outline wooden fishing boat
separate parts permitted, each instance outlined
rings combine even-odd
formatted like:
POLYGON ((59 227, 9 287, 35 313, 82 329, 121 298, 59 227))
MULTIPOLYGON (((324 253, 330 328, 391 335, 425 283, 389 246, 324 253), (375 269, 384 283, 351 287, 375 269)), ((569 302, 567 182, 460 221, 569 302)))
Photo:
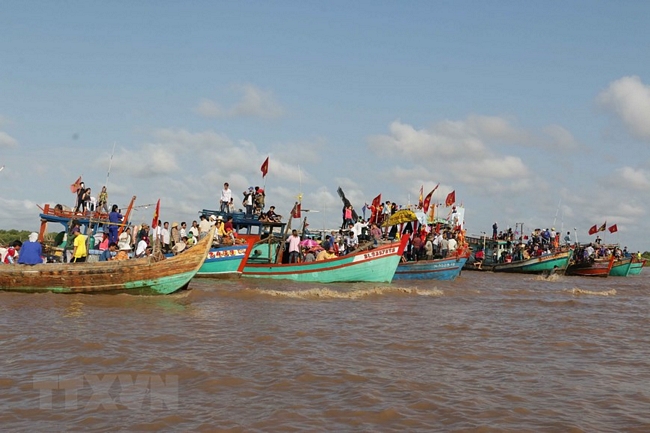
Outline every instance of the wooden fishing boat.
POLYGON ((394 275, 393 280, 454 280, 461 272, 470 255, 470 248, 462 248, 458 253, 445 258, 404 262, 400 262, 394 275))
POLYGON ((566 275, 602 277, 607 277, 614 263, 615 258, 613 255, 608 258, 593 258, 585 260, 576 260, 569 264, 565 272, 566 275))
POLYGON ((646 259, 640 259, 636 257, 633 257, 628 276, 635 275, 639 275, 643 269, 646 263, 646 259))
POLYGON ((210 243, 214 230, 212 229, 210 236, 202 240, 195 246, 173 257, 157 261, 150 257, 117 261, 72 263, 52 263, 33 265, 0 265, 0 290, 22 292, 90 293, 170 294, 185 287, 197 272, 203 263, 210 247, 210 243))
POLYGON ((621 276, 625 277, 629 275, 632 263, 632 257, 622 257, 624 258, 615 259, 611 269, 608 276, 621 276))
POLYGON ((262 241, 256 244, 251 254, 247 257, 243 269, 242 277, 251 278, 285 279, 303 282, 322 283, 347 282, 370 282, 387 283, 392 280, 408 241, 409 236, 403 236, 399 242, 381 244, 373 249, 360 251, 330 259, 318 261, 295 263, 281 263, 277 255, 283 253, 280 243, 284 243, 284 239, 280 238, 270 241, 262 241))
MULTIPOLYGON (((572 254, 572 250, 560 251, 533 257, 523 260, 517 260, 505 263, 494 264, 491 268, 492 272, 506 272, 513 273, 536 274, 563 273, 569 264, 570 259, 572 254)), ((483 269, 489 269, 484 263, 483 269)))

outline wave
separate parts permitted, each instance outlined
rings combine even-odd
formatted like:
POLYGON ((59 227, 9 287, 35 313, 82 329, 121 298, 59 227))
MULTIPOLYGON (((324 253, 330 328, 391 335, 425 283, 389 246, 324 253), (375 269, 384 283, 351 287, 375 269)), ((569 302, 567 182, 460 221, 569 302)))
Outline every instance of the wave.
POLYGON ((604 291, 594 291, 583 289, 578 288, 574 288, 572 289, 568 289, 567 291, 575 295, 585 295, 608 296, 613 296, 617 294, 617 293, 616 289, 612 289, 604 291))
POLYGON ((417 288, 393 287, 375 287, 366 289, 338 290, 330 288, 316 288, 293 290, 285 290, 252 288, 244 289, 244 293, 239 292, 242 296, 251 295, 258 295, 283 298, 302 299, 359 299, 378 296, 395 295, 439 296, 445 295, 442 291, 436 288, 423 289, 417 288))

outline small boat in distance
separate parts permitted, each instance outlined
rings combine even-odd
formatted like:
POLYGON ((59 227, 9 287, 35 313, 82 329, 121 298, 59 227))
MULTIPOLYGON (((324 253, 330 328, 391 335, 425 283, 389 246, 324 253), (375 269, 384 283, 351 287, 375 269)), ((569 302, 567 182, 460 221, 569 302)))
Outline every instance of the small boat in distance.
POLYGON ((609 273, 609 276, 620 276, 624 277, 628 276, 631 268, 632 262, 632 257, 624 257, 615 259, 612 267, 609 273))
POLYGON ((646 263, 646 259, 635 257, 633 257, 630 269, 628 276, 637 275, 639 275, 643 269, 646 263))
POLYGON ((597 257, 593 254, 588 255, 588 251, 584 251, 589 247, 581 247, 576 249, 567 269, 565 273, 567 275, 582 276, 607 277, 611 270, 615 260, 615 256, 613 254, 608 257, 597 257))
MULTIPOLYGON (((572 250, 566 250, 564 251, 558 251, 538 256, 531 257, 527 259, 501 263, 492 266, 491 269, 494 272, 500 272, 536 274, 564 273, 569 263, 572 254, 572 250)), ((484 270, 490 268, 487 266, 483 265, 484 270)))
POLYGON ((71 263, 51 263, 32 265, 0 265, 0 290, 20 292, 90 293, 124 293, 144 295, 155 294, 169 294, 187 286, 203 263, 211 244, 211 239, 214 232, 214 227, 207 238, 177 256, 157 261, 153 256, 129 260, 71 263))

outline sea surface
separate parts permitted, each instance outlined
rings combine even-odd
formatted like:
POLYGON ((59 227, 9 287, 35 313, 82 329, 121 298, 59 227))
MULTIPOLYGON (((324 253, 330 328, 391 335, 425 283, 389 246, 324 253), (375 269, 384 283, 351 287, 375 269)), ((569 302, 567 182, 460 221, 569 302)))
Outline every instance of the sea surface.
POLYGON ((597 279, 557 276, 549 278, 466 271, 454 282, 426 281, 385 284, 347 284, 315 285, 259 280, 193 280, 189 290, 169 296, 22 294, 0 292, 0 430, 5 431, 243 431, 425 432, 444 431, 650 432, 650 269, 638 277, 597 279))

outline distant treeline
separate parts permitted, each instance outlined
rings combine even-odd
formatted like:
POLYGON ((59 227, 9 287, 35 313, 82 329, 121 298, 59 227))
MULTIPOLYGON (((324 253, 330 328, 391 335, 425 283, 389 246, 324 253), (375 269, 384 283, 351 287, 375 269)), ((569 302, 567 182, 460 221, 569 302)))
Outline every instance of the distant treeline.
MULTIPOLYGON (((13 230, 0 230, 0 246, 8 246, 16 240, 20 240, 21 242, 25 242, 33 231, 19 230, 11 229, 13 230)), ((46 233, 46 238, 52 237, 56 235, 56 233, 46 233)))

